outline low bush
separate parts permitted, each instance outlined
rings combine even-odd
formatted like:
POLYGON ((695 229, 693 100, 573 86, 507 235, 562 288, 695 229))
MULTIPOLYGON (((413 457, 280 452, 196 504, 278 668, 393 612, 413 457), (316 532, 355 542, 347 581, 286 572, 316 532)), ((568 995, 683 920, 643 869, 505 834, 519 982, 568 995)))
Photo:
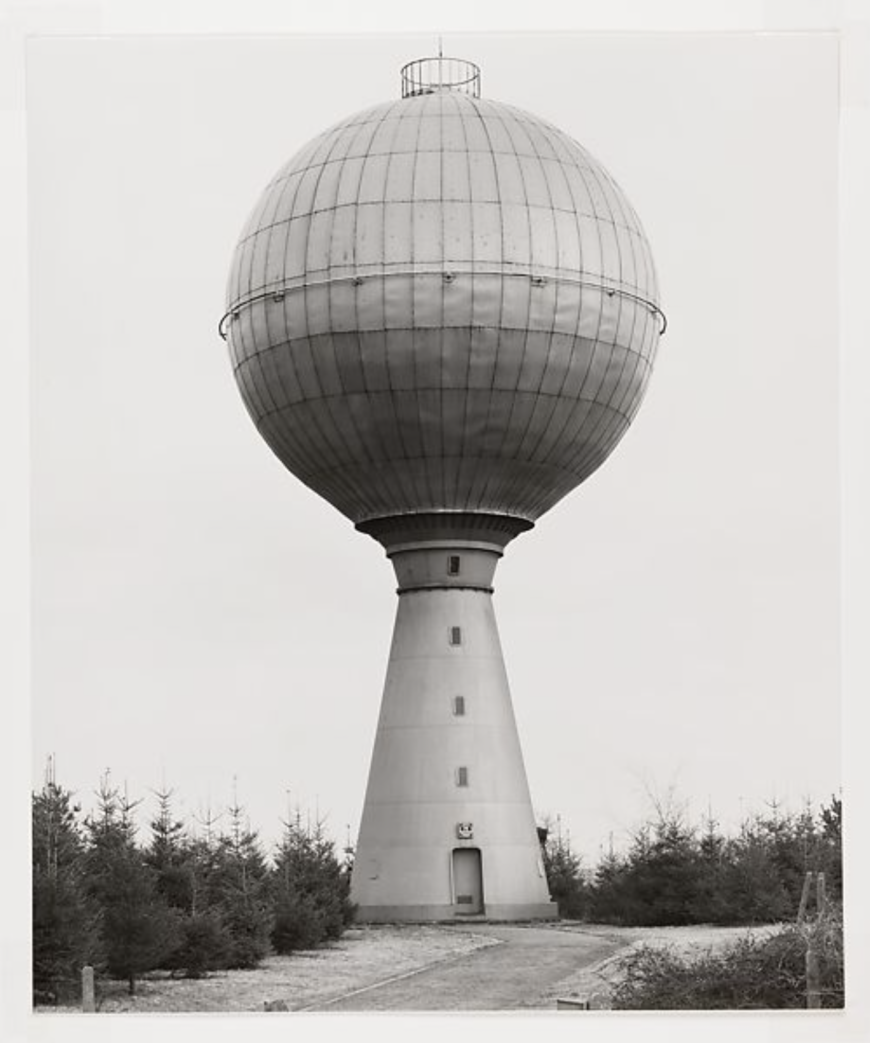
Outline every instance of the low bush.
POLYGON ((819 956, 822 1007, 833 1008, 843 1007, 843 947, 841 918, 835 911, 814 924, 805 926, 788 925, 765 937, 745 935, 718 952, 710 950, 699 956, 680 954, 669 948, 659 948, 647 945, 632 951, 619 964, 619 979, 612 996, 613 1009, 656 1010, 693 1009, 761 1009, 806 1008, 806 951, 811 936, 819 956))
POLYGON ((284 955, 300 950, 312 949, 323 943, 326 934, 324 916, 311 896, 291 892, 282 896, 276 904, 276 914, 271 936, 272 945, 277 953, 284 955))
POLYGON ((225 967, 231 959, 233 948, 233 939, 223 922, 219 912, 207 911, 200 914, 192 914, 181 922, 181 942, 162 966, 166 969, 181 973, 188 978, 199 978, 211 971, 225 967))

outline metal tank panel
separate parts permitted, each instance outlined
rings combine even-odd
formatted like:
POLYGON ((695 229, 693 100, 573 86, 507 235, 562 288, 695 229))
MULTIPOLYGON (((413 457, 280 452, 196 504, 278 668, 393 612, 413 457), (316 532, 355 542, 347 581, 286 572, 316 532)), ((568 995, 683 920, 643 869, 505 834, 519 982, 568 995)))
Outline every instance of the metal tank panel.
POLYGON ((311 141, 278 172, 253 211, 234 255, 224 322, 241 396, 262 435, 287 468, 356 523, 407 513, 451 511, 508 515, 533 521, 598 468, 624 433, 643 398, 662 323, 654 266, 640 222, 621 190, 587 151, 550 124, 513 107, 465 94, 444 91, 411 96, 356 114, 311 141))

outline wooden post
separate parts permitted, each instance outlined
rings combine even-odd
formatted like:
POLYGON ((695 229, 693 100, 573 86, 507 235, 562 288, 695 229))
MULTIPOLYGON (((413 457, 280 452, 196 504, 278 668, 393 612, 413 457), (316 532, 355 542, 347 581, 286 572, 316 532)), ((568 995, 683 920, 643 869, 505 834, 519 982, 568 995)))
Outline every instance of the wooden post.
POLYGON ((95 1002, 94 971, 92 966, 87 965, 82 968, 82 1010, 86 1013, 94 1013, 96 1009, 95 1002))
POLYGON ((797 921, 799 924, 804 922, 808 902, 813 874, 812 872, 806 872, 800 900, 797 921))
POLYGON ((811 936, 806 955, 807 1001, 807 1009, 819 1009, 821 1005, 821 998, 820 975, 818 957, 814 945, 814 941, 811 936))
POLYGON ((816 891, 816 913, 814 923, 809 926, 807 931, 806 972, 807 1009, 821 1009, 821 989, 819 957, 816 946, 827 904, 824 872, 817 873, 807 873, 805 880, 798 917, 799 922, 803 922, 806 911, 811 879, 815 875, 816 891))
POLYGON ((817 917, 822 917, 826 911, 827 899, 826 892, 825 875, 822 871, 817 874, 817 879, 816 883, 817 887, 816 893, 817 909, 817 917))

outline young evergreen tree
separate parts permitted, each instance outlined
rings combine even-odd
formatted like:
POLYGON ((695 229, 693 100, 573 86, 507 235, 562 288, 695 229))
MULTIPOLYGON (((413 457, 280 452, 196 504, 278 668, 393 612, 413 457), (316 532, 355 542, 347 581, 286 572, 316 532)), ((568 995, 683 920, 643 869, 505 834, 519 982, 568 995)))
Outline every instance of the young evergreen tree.
POLYGON ((697 861, 698 877, 696 885, 696 895, 691 908, 693 922, 702 923, 720 923, 729 922, 730 911, 724 899, 724 882, 727 863, 727 841, 710 811, 704 823, 704 830, 697 843, 697 861))
POLYGON ((171 972, 182 972, 186 978, 201 978, 209 972, 235 965, 234 956, 233 938, 218 908, 188 914, 179 923, 180 937, 179 944, 160 965, 171 972))
POLYGON ((183 822, 175 818, 172 809, 172 790, 164 788, 155 792, 158 803, 157 815, 150 821, 151 841, 144 853, 144 862, 156 873, 156 889, 171 908, 179 909, 188 915, 192 912, 194 884, 192 861, 183 822))
POLYGON ((234 798, 234 804, 228 810, 230 821, 228 832, 219 837, 214 852, 214 864, 209 883, 210 906, 218 911, 231 939, 231 948, 227 966, 238 968, 253 968, 270 952, 270 936, 273 918, 271 898, 268 888, 268 869, 256 831, 251 829, 245 818, 244 810, 234 798))
POLYGON ((748 925, 779 922, 793 919, 798 905, 782 880, 769 833, 756 816, 743 822, 738 836, 730 840, 727 846, 727 862, 722 878, 721 898, 729 913, 718 922, 748 925))
POLYGON ((614 851, 611 835, 608 851, 602 855, 595 870, 590 890, 590 916, 593 921, 621 925, 629 922, 624 887, 624 882, 627 871, 626 860, 614 851))
POLYGON ((233 943, 219 908, 209 906, 207 889, 210 875, 215 865, 214 844, 210 820, 204 841, 193 841, 187 836, 184 823, 175 817, 172 808, 172 791, 164 787, 155 793, 158 802, 157 815, 150 821, 151 842, 144 854, 144 861, 155 872, 156 889, 170 908, 178 913, 179 944, 161 961, 161 967, 190 978, 199 978, 211 971, 226 967, 232 962, 233 943))
POLYGON ((102 916, 102 938, 106 959, 106 969, 110 975, 128 981, 130 994, 134 994, 136 979, 146 972, 160 966, 179 942, 178 918, 157 891, 155 872, 146 865, 135 843, 135 826, 132 813, 136 805, 109 785, 108 773, 101 779, 96 813, 85 821, 88 838, 86 865, 89 892, 100 908, 102 916))
POLYGON ((76 815, 80 809, 72 804, 71 794, 56 784, 51 762, 43 790, 32 797, 32 962, 34 1001, 46 999, 54 1000, 79 991, 81 968, 87 964, 100 968, 102 961, 99 911, 86 894, 83 877, 84 845, 76 815))
POLYGON ((276 951, 283 954, 314 947, 339 937, 354 918, 355 908, 350 899, 350 869, 347 861, 343 864, 337 859, 334 843, 327 838, 322 823, 318 822, 313 830, 303 829, 297 817, 296 823, 286 822, 283 836, 277 850, 271 883, 275 910, 275 918, 271 938, 276 951))
POLYGON ((824 873, 828 899, 836 904, 842 899, 841 802, 836 798, 816 816, 808 805, 798 814, 786 813, 774 800, 766 813, 745 818, 737 836, 724 836, 710 814, 702 833, 686 822, 672 802, 656 805, 657 819, 636 829, 631 848, 626 857, 604 856, 597 867, 591 890, 591 916, 597 920, 628 925, 679 924, 708 922, 723 925, 746 925, 794 921, 807 872, 824 873))
POLYGON ((833 794, 829 804, 821 808, 819 819, 819 835, 815 869, 825 873, 827 890, 833 901, 843 903, 842 828, 843 808, 842 799, 833 794))
POLYGON ((209 804, 204 813, 195 817, 199 830, 189 839, 187 854, 192 875, 191 914, 195 915, 216 909, 220 905, 221 890, 220 885, 221 857, 218 850, 219 832, 218 827, 221 816, 213 814, 209 804))
POLYGON ((572 850, 568 839, 563 839, 558 833, 554 837, 548 829, 546 840, 542 847, 542 856, 551 899, 557 903, 560 918, 576 920, 585 919, 588 914, 590 905, 590 893, 580 857, 572 850))

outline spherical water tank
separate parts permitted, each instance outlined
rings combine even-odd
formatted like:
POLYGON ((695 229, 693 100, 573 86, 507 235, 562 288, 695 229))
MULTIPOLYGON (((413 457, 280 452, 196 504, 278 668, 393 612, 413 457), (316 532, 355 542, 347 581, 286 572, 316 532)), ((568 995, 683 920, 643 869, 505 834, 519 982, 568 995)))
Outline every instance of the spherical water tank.
POLYGON ((596 470, 625 433, 643 397, 662 326, 654 266, 645 233, 627 198, 599 162, 561 130, 522 110, 437 83, 347 118, 311 141, 277 172, 255 207, 234 253, 223 325, 244 403, 264 439, 295 475, 358 524, 401 515, 449 511, 507 516, 530 523, 596 470))

